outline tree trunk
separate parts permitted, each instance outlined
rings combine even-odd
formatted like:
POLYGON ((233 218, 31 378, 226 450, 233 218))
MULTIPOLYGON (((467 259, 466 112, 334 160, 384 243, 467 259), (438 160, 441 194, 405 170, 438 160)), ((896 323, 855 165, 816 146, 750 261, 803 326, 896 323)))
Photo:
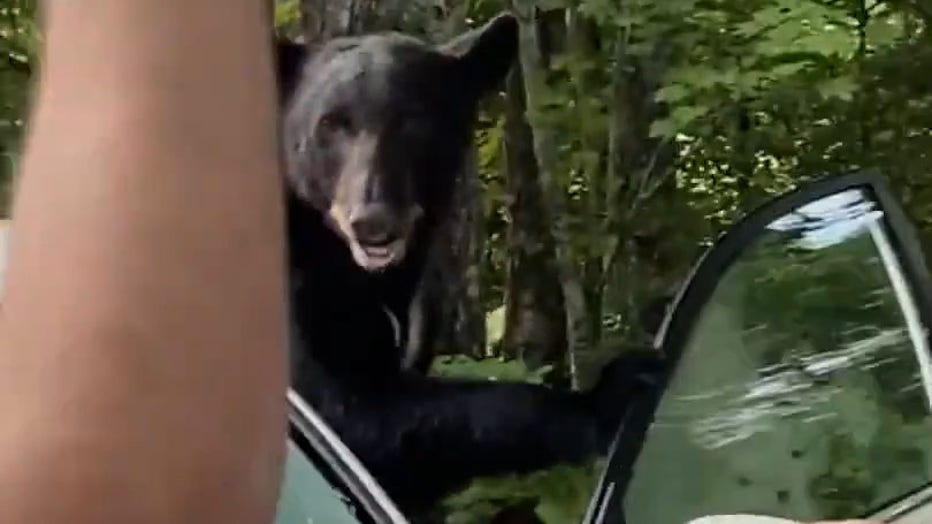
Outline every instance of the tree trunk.
MULTIPOLYGON (((667 65, 665 44, 658 42, 650 56, 642 58, 629 53, 626 35, 622 29, 616 37, 612 81, 612 109, 610 119, 608 176, 609 188, 606 197, 606 212, 605 230, 613 236, 613 249, 606 252, 603 261, 603 286, 615 281, 620 282, 619 312, 624 320, 620 335, 628 344, 643 344, 646 336, 638 319, 642 307, 655 293, 668 291, 652 289, 652 284, 657 280, 656 267, 644 263, 655 258, 653 251, 666 243, 659 241, 659 230, 669 217, 654 220, 656 213, 663 213, 663 206, 655 206, 658 197, 675 198, 675 187, 671 191, 674 150, 669 141, 650 137, 650 126, 661 110, 653 97, 667 65)), ((675 227, 687 229, 693 225, 686 223, 675 227)))
POLYGON ((305 43, 312 45, 317 45, 334 37, 349 34, 351 28, 344 24, 344 13, 351 14, 353 7, 353 0, 301 0, 300 7, 303 22, 305 43))
POLYGON ((508 230, 508 246, 510 255, 507 269, 506 296, 506 315, 503 347, 506 354, 523 358, 533 369, 547 364, 556 364, 554 377, 565 376, 566 318, 564 300, 555 259, 554 241, 549 226, 548 213, 544 204, 537 160, 534 151, 533 132, 525 117, 525 88, 520 68, 515 68, 508 78, 505 129, 505 146, 507 162, 506 185, 510 220, 508 230))
MULTIPOLYGON (((425 341, 428 352, 439 354, 466 354, 478 357, 485 356, 486 342, 485 315, 481 293, 481 280, 480 267, 484 241, 477 154, 475 145, 471 144, 463 167, 457 175, 451 216, 438 236, 439 242, 435 246, 431 280, 427 281, 426 298, 437 302, 428 306, 439 312, 435 321, 436 339, 425 341)), ((465 29, 465 3, 447 2, 437 14, 442 17, 430 25, 431 38, 436 42, 447 41, 465 29)))
POLYGON ((361 34, 374 31, 397 28, 402 23, 405 3, 397 1, 393 2, 376 2, 369 0, 300 0, 300 9, 303 21, 305 41, 313 45, 321 43, 335 37, 361 34))
POLYGON ((436 333, 432 340, 425 340, 427 352, 439 354, 467 354, 479 357, 484 355, 486 338, 485 320, 480 291, 481 287, 479 267, 483 244, 482 227, 482 215, 479 205, 478 167, 474 151, 470 151, 464 167, 458 176, 450 219, 440 227, 431 259, 424 300, 430 303, 426 306, 437 312, 431 331, 436 333))
POLYGON ((587 334, 585 297, 581 280, 572 258, 567 229, 564 219, 566 215, 563 188, 555 181, 556 151, 550 132, 538 124, 540 112, 539 108, 542 92, 547 86, 546 79, 549 56, 544 52, 538 37, 543 33, 538 9, 534 0, 513 0, 512 5, 520 24, 520 65, 524 81, 527 107, 526 115, 532 131, 534 148, 544 200, 551 217, 551 231, 555 244, 555 258, 565 305, 567 342, 566 357, 569 366, 572 386, 577 386, 577 356, 590 346, 587 334))
MULTIPOLYGON (((581 128, 579 134, 580 150, 591 155, 592 159, 576 167, 580 169, 588 182, 588 197, 584 203, 585 209, 580 214, 585 226, 579 228, 584 238, 579 239, 584 248, 580 271, 584 296, 587 346, 584 353, 575 353, 578 364, 577 376, 581 378, 589 364, 597 358, 602 343, 603 325, 606 309, 602 254, 605 245, 604 238, 609 232, 604 230, 603 218, 610 212, 605 208, 608 182, 608 133, 583 132, 581 128)), ((578 7, 566 7, 566 52, 581 63, 602 64, 600 28, 594 19, 583 14, 578 7)), ((573 93, 577 107, 586 107, 591 100, 602 98, 596 95, 605 85, 604 67, 585 67, 572 73, 573 93)))

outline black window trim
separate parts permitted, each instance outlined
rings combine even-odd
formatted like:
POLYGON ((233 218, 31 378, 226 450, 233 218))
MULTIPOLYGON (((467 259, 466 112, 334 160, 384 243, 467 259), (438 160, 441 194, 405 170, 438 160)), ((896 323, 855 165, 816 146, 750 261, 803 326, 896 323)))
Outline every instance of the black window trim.
POLYGON ((916 510, 927 505, 932 504, 932 484, 928 484, 897 500, 886 507, 870 515, 867 519, 872 521, 883 522, 893 522, 897 519, 904 517, 916 510))
POLYGON ((289 408, 289 438, 326 478, 333 483, 343 487, 344 494, 352 498, 354 503, 366 512, 366 520, 379 524, 408 524, 408 521, 361 462, 317 413, 293 390, 289 389, 287 396, 289 408))
MULTIPOLYGON (((759 238, 760 232, 771 222, 810 202, 851 189, 863 189, 876 200, 883 212, 884 230, 899 260, 915 300, 921 320, 927 328, 925 333, 928 344, 932 348, 932 295, 932 281, 913 225, 896 199, 892 196, 879 170, 867 169, 815 180, 775 198, 752 211, 729 229, 708 248, 694 265, 669 308, 654 341, 655 348, 663 350, 670 363, 670 373, 660 379, 657 388, 636 401, 628 408, 618 435, 612 447, 610 457, 596 488, 584 521, 588 524, 626 524, 622 503, 646 434, 653 421, 654 413, 681 359, 686 344, 701 311, 715 291, 723 274, 744 251, 759 238)), ((930 500, 930 496, 919 497, 929 486, 925 486, 886 506, 901 515, 930 500)))

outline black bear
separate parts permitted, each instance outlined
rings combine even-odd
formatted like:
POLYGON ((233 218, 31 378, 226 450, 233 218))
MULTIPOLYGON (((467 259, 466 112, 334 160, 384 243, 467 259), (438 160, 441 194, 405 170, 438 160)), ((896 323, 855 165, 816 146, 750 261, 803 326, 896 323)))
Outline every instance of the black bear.
POLYGON ((475 476, 530 471, 562 462, 584 460, 605 451, 614 436, 626 399, 663 366, 656 357, 633 357, 611 366, 598 386, 587 392, 564 391, 529 384, 457 381, 430 377, 402 365, 412 324, 409 318, 436 228, 449 208, 455 180, 470 144, 480 99, 503 81, 517 55, 518 27, 515 18, 503 14, 481 28, 437 48, 410 37, 395 33, 333 39, 310 53, 295 45, 280 44, 278 59, 283 108, 282 138, 285 169, 293 331, 291 354, 292 386, 323 416, 405 512, 420 511, 475 476))

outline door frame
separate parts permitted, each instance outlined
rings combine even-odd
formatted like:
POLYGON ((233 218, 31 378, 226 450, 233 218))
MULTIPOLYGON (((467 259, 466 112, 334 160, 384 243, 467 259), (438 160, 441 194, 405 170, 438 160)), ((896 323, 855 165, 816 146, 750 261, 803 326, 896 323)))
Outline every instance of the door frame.
MULTIPOLYGON (((674 297, 654 340, 654 348, 662 352, 669 361, 668 372, 658 379, 657 386, 631 403, 627 410, 584 520, 588 524, 626 524, 622 503, 646 434, 653 421, 655 412, 677 368, 700 313, 714 293, 723 275, 771 222, 813 201, 851 189, 862 189, 876 201, 883 213, 882 220, 884 229, 896 254, 915 300, 921 320, 926 327, 927 344, 932 347, 932 287, 932 281, 913 225, 898 202, 891 194, 879 170, 870 169, 827 177, 804 184, 759 206, 724 232, 700 257, 674 297)), ((927 485, 890 506, 897 506, 896 514, 905 514, 928 500, 928 496, 904 505, 927 485)), ((887 519, 896 516, 880 511, 887 519)))
POLYGON ((288 438, 296 445, 304 456, 332 485, 337 487, 366 513, 362 521, 371 521, 377 524, 408 524, 407 519, 355 455, 315 411, 293 390, 289 389, 287 395, 289 410, 288 438))

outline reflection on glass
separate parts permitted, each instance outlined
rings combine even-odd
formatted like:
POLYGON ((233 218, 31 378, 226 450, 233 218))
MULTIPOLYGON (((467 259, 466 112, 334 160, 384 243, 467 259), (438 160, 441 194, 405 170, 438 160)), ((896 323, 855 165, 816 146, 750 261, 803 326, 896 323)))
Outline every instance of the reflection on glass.
POLYGON ((284 480, 279 499, 275 524, 357 524, 361 521, 353 516, 349 501, 344 498, 341 493, 334 489, 314 466, 304 456, 296 445, 289 440, 287 450, 284 480))
POLYGON ((803 520, 851 517, 864 514, 932 481, 932 428, 927 391, 928 370, 924 330, 883 227, 881 210, 858 189, 821 199, 773 222, 726 273, 696 322, 676 374, 664 396, 635 468, 624 506, 629 524, 672 524, 711 514, 758 513, 803 520))

